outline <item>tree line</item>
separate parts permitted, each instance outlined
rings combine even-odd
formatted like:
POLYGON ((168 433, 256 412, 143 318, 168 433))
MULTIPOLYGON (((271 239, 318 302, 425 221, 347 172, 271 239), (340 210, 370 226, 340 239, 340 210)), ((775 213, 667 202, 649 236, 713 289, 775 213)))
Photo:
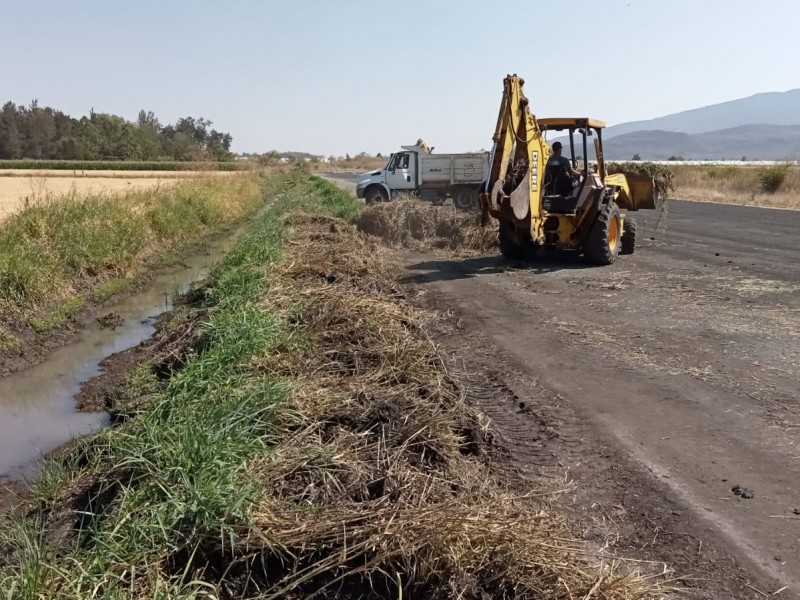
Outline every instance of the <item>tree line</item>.
POLYGON ((185 117, 172 124, 162 125, 152 111, 140 111, 136 121, 132 122, 116 115, 92 111, 86 116, 75 118, 50 107, 41 107, 36 99, 27 106, 20 106, 7 101, 0 112, 0 159, 101 160, 133 160, 222 161, 234 159, 230 150, 232 135, 212 129, 212 122, 203 118, 185 117))

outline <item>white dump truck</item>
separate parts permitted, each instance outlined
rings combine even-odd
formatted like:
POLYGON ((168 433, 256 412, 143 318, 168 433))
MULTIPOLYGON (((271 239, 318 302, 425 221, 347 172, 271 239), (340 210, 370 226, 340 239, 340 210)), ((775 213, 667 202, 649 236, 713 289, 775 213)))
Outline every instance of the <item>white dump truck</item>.
POLYGON ((359 175, 356 191, 359 198, 365 198, 367 204, 388 201, 401 194, 412 194, 436 204, 443 204, 448 196, 452 198, 455 206, 460 209, 465 210, 476 208, 482 184, 487 175, 488 165, 488 153, 434 154, 423 141, 419 140, 415 146, 401 146, 402 150, 391 155, 387 163, 383 169, 359 175))

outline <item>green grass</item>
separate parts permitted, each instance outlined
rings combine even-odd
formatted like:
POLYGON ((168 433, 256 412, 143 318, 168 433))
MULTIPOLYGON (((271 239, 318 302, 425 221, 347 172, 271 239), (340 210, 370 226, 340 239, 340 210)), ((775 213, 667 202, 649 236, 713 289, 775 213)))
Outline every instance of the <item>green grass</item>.
POLYGON ((0 326, 0 354, 8 354, 20 348, 23 344, 17 338, 0 326))
POLYGON ((0 169, 51 170, 94 171, 185 171, 230 171, 245 170, 250 167, 233 161, 223 162, 203 162, 199 163, 178 161, 86 161, 21 159, 19 160, 0 160, 0 169))
POLYGON ((45 331, 62 325, 69 321, 73 315, 83 307, 85 303, 83 299, 79 297, 66 299, 55 308, 51 310, 30 318, 28 322, 33 329, 38 332, 45 331))
POLYGON ((28 204, 0 225, 0 313, 17 321, 28 322, 38 331, 62 324, 66 308, 82 298, 104 298, 124 290, 125 283, 162 254, 174 255, 177 250, 214 232, 256 210, 264 200, 261 179, 251 175, 233 178, 190 181, 162 188, 134 191, 123 196, 81 195, 75 193, 63 198, 44 197, 28 204))
POLYGON ((250 533, 249 510, 259 496, 260 484, 245 473, 247 462, 268 455, 277 438, 276 420, 286 418, 284 404, 295 382, 261 376, 250 367, 254 358, 301 343, 285 323, 260 305, 271 284, 264 267, 280 259, 289 234, 288 212, 302 209, 345 217, 355 216, 360 208, 353 197, 301 171, 269 183, 276 200, 210 274, 198 347, 204 349, 164 383, 155 382, 147 372, 132 372, 128 384, 154 397, 146 410, 118 426, 81 440, 61 458, 49 461, 33 492, 38 508, 0 525, 0 546, 8 548, 6 565, 0 559, 0 598, 31 599, 127 598, 131 596, 153 598, 198 598, 211 589, 190 577, 193 553, 211 539, 230 551, 250 533), (47 533, 54 525, 41 515, 57 515, 63 499, 72 497, 83 481, 94 481, 95 502, 81 512, 69 543, 47 533), (162 571, 170 556, 186 568, 186 578, 171 578, 162 571))
POLYGON ((171 251, 165 251, 159 258, 159 263, 161 266, 168 267, 175 266, 181 263, 181 258, 179 254, 171 251))
POLYGON ((127 278, 117 277, 108 280, 100 284, 92 293, 92 298, 97 301, 106 299, 129 290, 131 285, 131 280, 127 278))
POLYGON ((718 165, 705 167, 704 168, 705 175, 710 179, 719 181, 720 180, 728 180, 736 174, 738 167, 725 165, 718 165))

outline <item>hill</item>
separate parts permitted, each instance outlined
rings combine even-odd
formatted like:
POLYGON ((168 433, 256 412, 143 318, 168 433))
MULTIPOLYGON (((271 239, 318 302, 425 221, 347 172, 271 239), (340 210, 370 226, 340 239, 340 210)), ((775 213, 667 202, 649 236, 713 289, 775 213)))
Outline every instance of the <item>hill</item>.
POLYGON ((682 132, 655 130, 635 131, 604 140, 605 155, 611 160, 627 160, 637 154, 647 160, 666 160, 676 155, 688 160, 718 160, 722 159, 735 160, 745 157, 749 159, 768 160, 800 159, 800 125, 786 126, 763 124, 752 124, 710 132, 693 134, 682 132))
MULTIPOLYGON (((677 155, 688 160, 714 160, 747 158, 753 160, 779 160, 800 158, 800 88, 783 92, 770 92, 672 114, 649 120, 628 122, 608 127, 603 133, 606 156, 614 160, 625 160, 637 155, 648 160, 665 160, 677 155)), ((561 137, 561 142, 566 143, 568 139, 561 137)))
POLYGON ((610 127, 604 133, 606 139, 637 131, 654 131, 679 132, 692 134, 731 129, 745 125, 761 124, 766 125, 800 125, 800 88, 784 92, 773 92, 757 94, 749 97, 680 112, 649 120, 628 122, 610 127))

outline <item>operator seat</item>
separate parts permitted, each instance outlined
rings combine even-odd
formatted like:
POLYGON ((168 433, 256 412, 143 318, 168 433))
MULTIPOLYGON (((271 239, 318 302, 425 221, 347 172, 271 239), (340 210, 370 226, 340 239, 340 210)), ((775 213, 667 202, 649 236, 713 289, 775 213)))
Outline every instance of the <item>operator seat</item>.
POLYGON ((552 196, 565 196, 569 197, 573 195, 574 189, 572 178, 565 168, 556 163, 546 165, 544 186, 545 195, 552 196))

